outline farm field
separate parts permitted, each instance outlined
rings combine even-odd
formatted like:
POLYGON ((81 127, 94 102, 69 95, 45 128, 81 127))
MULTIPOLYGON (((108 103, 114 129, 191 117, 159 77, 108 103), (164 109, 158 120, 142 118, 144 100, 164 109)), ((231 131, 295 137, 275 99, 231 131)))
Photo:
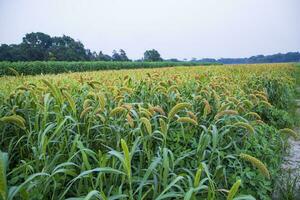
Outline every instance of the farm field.
POLYGON ((296 81, 295 64, 255 64, 251 65, 177 67, 153 69, 137 69, 66 73, 54 75, 23 76, 16 72, 14 76, 0 76, 0 199, 128 199, 132 200, 163 199, 209 199, 231 199, 270 199, 277 180, 289 137, 299 139, 299 134, 292 130, 295 123, 289 111, 295 93, 296 81))
POLYGON ((11 71, 11 68, 15 69, 19 74, 28 75, 53 74, 75 72, 97 71, 100 70, 118 70, 122 69, 155 68, 169 67, 180 66, 191 66, 200 65, 204 66, 213 65, 221 65, 221 63, 214 63, 180 62, 163 61, 159 62, 149 62, 115 61, 76 61, 72 62, 68 61, 38 61, 14 62, 0 61, 0 76, 7 75, 13 75, 15 71, 11 71))

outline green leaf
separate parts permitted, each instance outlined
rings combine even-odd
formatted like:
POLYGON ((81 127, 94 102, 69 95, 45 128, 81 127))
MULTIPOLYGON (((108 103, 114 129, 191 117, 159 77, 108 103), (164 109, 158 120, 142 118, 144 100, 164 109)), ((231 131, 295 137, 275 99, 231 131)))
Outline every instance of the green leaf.
POLYGON ((8 191, 6 176, 6 170, 8 166, 8 154, 3 152, 0 149, 0 191, 1 199, 5 200, 7 199, 8 191))
POLYGON ((241 182, 240 178, 239 180, 236 181, 231 188, 227 196, 227 200, 233 200, 233 198, 237 192, 240 186, 241 182))
POLYGON ((173 193, 168 193, 168 195, 165 195, 165 193, 169 190, 175 185, 176 185, 177 182, 183 179, 183 177, 181 176, 177 176, 179 177, 175 177, 177 178, 173 180, 164 190, 156 199, 157 200, 166 199, 164 198, 173 197, 178 197, 178 193, 177 193, 171 192, 173 193), (170 195, 172 196, 169 196, 170 195))

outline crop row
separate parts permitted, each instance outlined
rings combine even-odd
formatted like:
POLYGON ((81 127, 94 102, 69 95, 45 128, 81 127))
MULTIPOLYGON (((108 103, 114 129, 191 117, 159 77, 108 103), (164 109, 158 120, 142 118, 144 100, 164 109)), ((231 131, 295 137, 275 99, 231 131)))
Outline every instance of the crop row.
POLYGON ((99 70, 114 70, 127 69, 150 68, 173 67, 176 66, 187 66, 208 65, 212 65, 207 63, 183 62, 171 62, 167 61, 161 62, 126 62, 92 61, 78 62, 56 61, 35 61, 31 62, 0 62, 0 76, 7 75, 14 75, 17 71, 17 73, 25 75, 48 74, 54 74, 70 72, 98 71, 99 70))
POLYGON ((293 77, 294 69, 293 65, 268 65, 213 67, 186 67, 156 70, 152 69, 78 73, 72 73, 57 75, 26 77, 26 76, 0 78, 5 85, 0 86, 2 93, 0 97, 0 136, 1 140, 0 165, 0 199, 18 199, 22 198, 43 199, 164 199, 228 199, 269 199, 271 195, 286 146, 287 137, 298 138, 298 134, 289 129, 293 124, 286 110, 294 92, 295 81, 293 77))

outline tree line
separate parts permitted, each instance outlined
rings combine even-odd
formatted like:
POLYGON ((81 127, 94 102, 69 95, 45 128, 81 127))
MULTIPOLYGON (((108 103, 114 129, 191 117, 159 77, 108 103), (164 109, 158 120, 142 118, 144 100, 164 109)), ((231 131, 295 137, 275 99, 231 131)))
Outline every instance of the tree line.
MULTIPOLYGON (((33 32, 25 35, 20 44, 2 44, 0 47, 0 61, 131 61, 123 49, 117 50, 119 51, 114 50, 111 55, 105 54, 101 51, 97 53, 97 52, 86 49, 82 43, 68 36, 64 35, 60 37, 55 36, 53 37, 41 32, 33 32)), ((285 54, 280 53, 272 55, 259 55, 246 58, 219 58, 221 59, 208 58, 200 59, 192 58, 189 62, 208 63, 235 64, 262 63, 291 62, 300 62, 300 52, 290 52, 285 54)), ((179 62, 181 61, 175 58, 166 60, 162 59, 158 51, 154 49, 144 51, 144 57, 136 61, 151 61, 155 62, 160 61, 179 62)), ((187 62, 187 59, 183 60, 187 62)))
MULTIPOLYGON (((52 37, 44 33, 40 32, 34 33, 29 33, 24 36, 20 44, 2 44, 0 47, 0 61, 131 61, 126 54, 126 53, 122 48, 118 51, 114 50, 111 56, 106 54, 101 51, 98 53, 85 48, 83 44, 79 41, 76 41, 72 38, 68 36, 64 35, 61 37, 52 37)), ((161 61, 163 60, 157 50, 153 49, 145 51, 144 56, 141 60, 146 61, 161 61)))
POLYGON ((253 56, 246 58, 221 58, 219 59, 207 58, 196 60, 198 59, 193 59, 190 61, 195 62, 213 63, 232 64, 244 64, 263 63, 272 63, 291 62, 300 62, 300 53, 298 52, 289 52, 285 54, 280 53, 271 55, 261 55, 253 56))

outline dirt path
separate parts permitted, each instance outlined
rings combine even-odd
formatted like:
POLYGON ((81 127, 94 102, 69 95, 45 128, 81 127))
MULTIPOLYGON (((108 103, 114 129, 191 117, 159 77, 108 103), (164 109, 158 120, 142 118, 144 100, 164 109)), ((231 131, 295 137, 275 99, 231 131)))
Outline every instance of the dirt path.
MULTIPOLYGON (((289 148, 289 153, 284 159, 284 163, 282 166, 283 169, 289 171, 287 170, 291 170, 292 174, 295 174, 296 177, 297 171, 299 174, 300 166, 300 141, 298 140, 296 141, 292 139, 289 139, 290 149, 289 148)), ((297 131, 299 132, 299 128, 297 131)), ((300 185, 300 181, 298 184, 300 185)))

